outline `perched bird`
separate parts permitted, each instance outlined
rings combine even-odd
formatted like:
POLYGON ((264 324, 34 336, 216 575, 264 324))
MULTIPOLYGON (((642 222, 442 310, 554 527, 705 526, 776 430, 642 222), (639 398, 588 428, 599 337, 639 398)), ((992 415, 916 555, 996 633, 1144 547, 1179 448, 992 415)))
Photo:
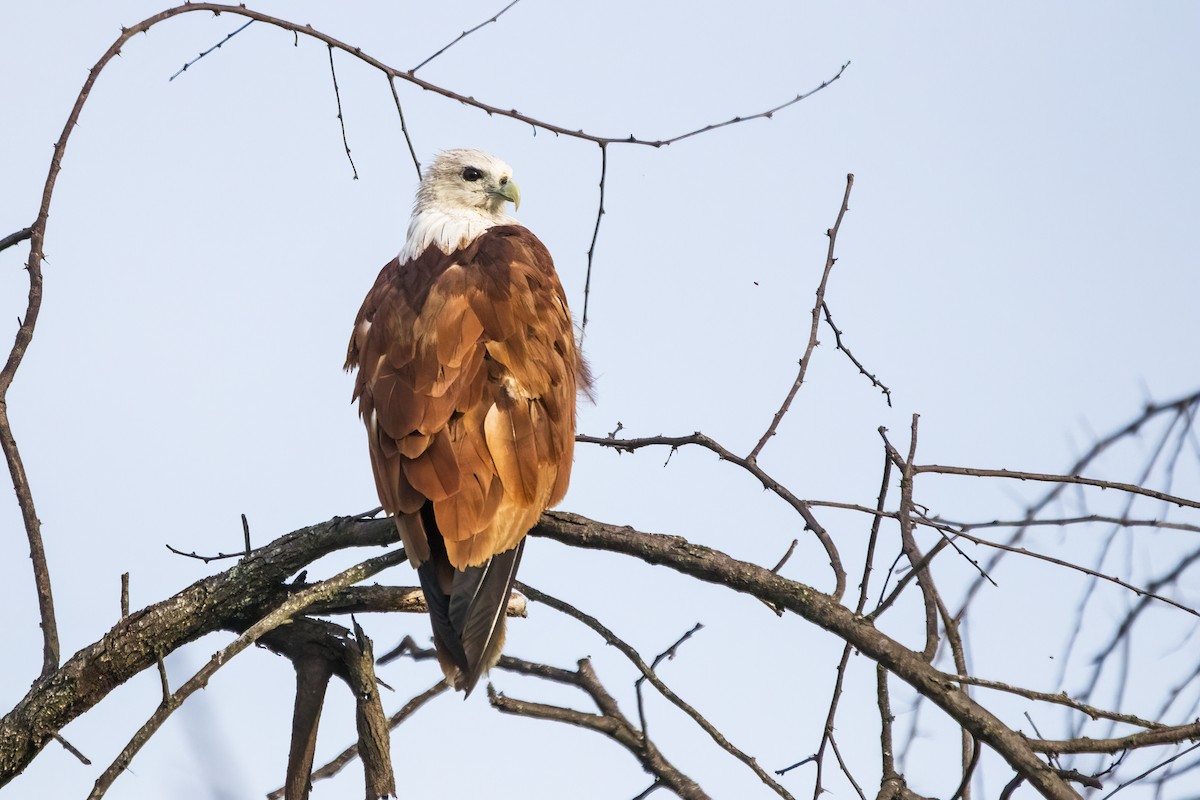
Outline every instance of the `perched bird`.
POLYGON ((559 502, 567 490, 573 459, 577 390, 590 384, 575 338, 571 314, 549 252, 535 235, 504 212, 507 202, 519 206, 520 195, 509 165, 479 150, 457 149, 442 152, 422 175, 403 251, 384 267, 357 314, 345 368, 358 368, 354 395, 367 430, 370 458, 381 504, 394 519, 411 563, 416 567, 429 610, 438 658, 449 684, 469 694, 483 672, 497 662, 504 642, 506 608, 527 533, 545 509, 559 502))

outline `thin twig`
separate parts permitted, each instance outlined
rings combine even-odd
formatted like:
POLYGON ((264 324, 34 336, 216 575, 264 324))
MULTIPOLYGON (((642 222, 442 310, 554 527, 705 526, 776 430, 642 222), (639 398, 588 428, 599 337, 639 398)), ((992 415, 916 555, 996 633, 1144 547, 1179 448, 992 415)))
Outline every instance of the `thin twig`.
POLYGON ((241 516, 244 538, 244 551, 243 555, 248 556, 252 551, 250 530, 246 514, 242 513, 241 516))
MULTIPOLYGON (((704 627, 702 623, 697 622, 694 626, 677 639, 671 646, 664 651, 658 654, 652 661, 650 666, 652 670, 656 669, 663 660, 673 660, 677 654, 678 648, 704 627)), ((641 682, 645 680, 647 676, 643 675, 637 682, 641 682)))
POLYGON ((130 609, 129 593, 130 581, 130 573, 126 572, 121 575, 120 603, 121 619, 128 617, 130 609))
POLYGON ((1094 578, 1112 583, 1133 592, 1140 597, 1157 600, 1194 616, 1200 617, 1200 611, 1146 588, 1137 586, 1113 575, 1109 575, 1094 569, 1023 548, 990 541, 959 530, 958 535, 974 543, 1012 553, 1023 555, 1082 573, 1094 578))
POLYGON ((951 800, 959 800, 969 789, 971 778, 978 763, 982 750, 977 739, 971 739, 974 743, 970 760, 965 769, 959 786, 950 799, 951 800))
MULTIPOLYGON (((698 622, 689 630, 685 633, 669 647, 654 658, 650 665, 650 670, 655 670, 662 661, 669 658, 673 660, 677 653, 679 647, 703 627, 702 623, 698 622)), ((648 737, 648 727, 644 704, 643 685, 648 677, 644 674, 635 681, 635 691, 642 734, 644 737, 648 737)))
POLYGON ((765 432, 745 459, 754 463, 769 439, 774 436, 779 425, 789 408, 803 381, 813 352, 818 343, 817 337, 820 321, 820 310, 825 301, 825 295, 828 279, 836 260, 834 255, 837 236, 843 219, 848 208, 848 202, 854 181, 854 174, 848 174, 843 199, 833 227, 827 230, 826 234, 829 240, 826 260, 821 279, 816 290, 816 300, 812 309, 809 336, 805 351, 800 360, 798 373, 782 404, 765 432))
POLYGON ((771 570, 773 573, 778 573, 791 557, 793 554, 798 544, 798 539, 793 539, 790 545, 785 553, 771 570))
POLYGON ((32 235, 33 228, 27 227, 0 238, 0 252, 1 252, 23 241, 30 239, 32 235))
POLYGON ((822 302, 821 306, 827 323, 835 334, 836 348, 844 353, 856 367, 860 373, 871 381, 872 385, 880 389, 885 396, 888 407, 892 407, 891 390, 885 385, 873 374, 867 371, 864 366, 855 356, 844 343, 842 337, 843 333, 834 322, 827 302, 822 302))
POLYGON ((174 554, 208 563, 214 561, 229 559, 242 558, 249 554, 244 551, 229 553, 218 553, 214 555, 202 555, 195 552, 185 552, 168 544, 163 544, 167 549, 174 554))
MULTIPOLYGON (((599 204, 592 239, 587 254, 587 264, 585 281, 581 333, 586 331, 589 316, 588 316, 593 259, 602 217, 605 213, 604 205, 607 165, 607 143, 602 141, 599 145, 601 156, 601 166, 599 186, 599 204)), ((618 422, 618 431, 621 426, 618 422)))
POLYGON ((161 702, 164 707, 171 702, 171 691, 163 657, 160 653, 157 657, 157 668, 160 679, 162 698, 161 702))
POLYGON ((965 522, 950 520, 940 516, 933 518, 933 521, 947 525, 962 531, 1002 527, 1033 527, 1046 526, 1063 527, 1071 525, 1094 523, 1105 523, 1125 528, 1146 527, 1200 533, 1200 525, 1174 522, 1158 519, 1137 519, 1125 517, 1117 517, 1098 514, 1089 514, 1070 517, 1014 520, 996 520, 980 522, 965 522))
POLYGON ((788 772, 806 764, 811 763, 816 760, 817 756, 815 754, 807 757, 786 767, 774 771, 776 775, 782 776, 788 772))
POLYGON ((634 800, 644 800, 664 785, 659 781, 657 780, 651 784, 644 790, 631 799, 634 800))
MULTIPOLYGON (((1067 473, 1074 475, 1079 474, 1109 449, 1127 437, 1138 433, 1142 428, 1159 415, 1173 411, 1176 415, 1185 414, 1200 402, 1200 390, 1159 404, 1147 403, 1138 417, 1095 441, 1088 450, 1073 463, 1067 473)), ((1068 485, 1061 483, 1055 485, 1036 502, 1026 509, 1025 518, 1031 521, 1059 497, 1068 485)), ((960 611, 968 607, 983 584, 981 580, 974 580, 960 602, 960 611)), ((1022 524, 1010 537, 1007 544, 1014 545, 1023 539, 1028 529, 1022 524)), ((999 551, 985 568, 991 572, 1006 554, 999 551)))
POLYGON ((340 126, 345 152, 352 167, 353 176, 353 180, 358 180, 359 178, 349 147, 346 132, 338 82, 333 57, 333 46, 328 44, 328 49, 329 61, 337 108, 337 116, 340 126))
POLYGON ((232 32, 227 35, 217 44, 202 52, 194 59, 186 63, 175 73, 168 78, 169 82, 173 80, 188 70, 193 65, 214 51, 219 49, 228 41, 251 25, 255 20, 251 19, 232 32))
POLYGON ((421 177, 421 166, 408 130, 403 110, 395 84, 394 76, 389 75, 388 80, 400 121, 401 127, 410 155, 413 164, 419 181, 421 177))
POLYGON ((1102 480, 1075 475, 1061 475, 1025 472, 1002 469, 983 469, 937 465, 917 465, 914 469, 915 473, 938 474, 979 477, 993 477, 1029 481, 1048 482, 1062 485, 1073 484, 1114 490, 1148 497, 1181 507, 1200 508, 1200 501, 1168 494, 1133 484, 1102 480))
POLYGON ((1101 800, 1107 800, 1125 788, 1137 782, 1163 767, 1168 765, 1199 748, 1200 748, 1200 742, 1159 763, 1128 781, 1121 784, 1108 794, 1104 796, 1101 800))
POLYGON ((413 74, 444 53, 452 47, 471 34, 488 25, 494 23, 505 13, 521 0, 513 0, 493 16, 470 29, 462 32, 458 37, 421 62, 415 67, 409 70, 409 75, 413 74))
POLYGON ((48 734, 66 750, 77 758, 84 765, 90 766, 93 763, 85 755, 64 738, 57 731, 52 731, 48 734))

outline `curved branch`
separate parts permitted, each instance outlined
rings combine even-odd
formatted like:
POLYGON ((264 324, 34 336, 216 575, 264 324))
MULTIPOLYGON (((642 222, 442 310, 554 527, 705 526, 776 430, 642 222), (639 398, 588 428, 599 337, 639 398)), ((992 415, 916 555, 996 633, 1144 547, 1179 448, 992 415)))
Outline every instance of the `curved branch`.
POLYGON ((354 57, 392 77, 407 81, 423 89, 485 112, 489 115, 510 118, 561 136, 589 141, 599 144, 629 144, 659 148, 721 128, 758 119, 771 119, 775 114, 808 98, 840 79, 851 62, 845 62, 833 76, 823 81, 817 86, 769 109, 744 116, 738 116, 682 133, 658 139, 648 139, 630 135, 621 137, 597 135, 566 127, 524 114, 514 109, 504 109, 458 93, 418 77, 414 73, 393 67, 353 46, 308 25, 295 23, 241 6, 214 3, 196 2, 167 9, 124 30, 114 45, 117 49, 136 34, 145 32, 160 22, 185 13, 207 11, 216 14, 228 13, 263 22, 278 28, 314 39, 354 57))
POLYGON ((999 753, 1017 773, 1026 777, 1044 797, 1060 800, 1077 800, 1078 794, 1029 748, 1026 740, 961 690, 953 677, 942 672, 825 594, 798 582, 785 579, 764 568, 674 536, 638 532, 630 528, 606 525, 572 514, 557 512, 545 514, 532 533, 574 546, 623 553, 657 565, 663 565, 687 575, 772 602, 854 644, 857 649, 940 707, 967 731, 999 753))
POLYGON ((251 626, 233 641, 214 654, 209 661, 175 692, 166 698, 96 782, 88 800, 99 800, 120 774, 126 770, 131 760, 166 720, 190 695, 205 687, 213 674, 236 655, 249 647, 266 634, 284 624, 317 600, 327 600, 338 591, 398 563, 406 557, 403 550, 395 550, 352 566, 332 578, 306 588, 292 596, 251 626))
POLYGON ((594 617, 561 600, 518 581, 519 590, 535 601, 549 606, 577 620, 601 636, 606 643, 617 648, 665 698, 694 720, 713 740, 720 747, 750 768, 759 779, 781 797, 792 800, 793 796, 758 764, 757 760, 734 745, 710 722, 701 713, 671 690, 656 673, 653 666, 646 664, 637 651, 594 617))
MULTIPOLYGON (((622 439, 577 435, 576 442, 596 444, 623 452, 631 452, 648 446, 667 446, 673 450, 685 445, 696 445, 714 452, 720 459, 740 466, 760 481, 764 488, 773 492, 797 511, 805 521, 806 529, 812 530, 826 551, 835 577, 834 598, 839 601, 845 592, 846 575, 839 553, 832 539, 812 512, 810 503, 795 496, 792 492, 769 475, 754 460, 740 457, 703 433, 697 432, 689 436, 673 437, 662 436, 622 439)), ((876 513, 868 509, 868 513, 876 513)))
POLYGON ((326 554, 351 547, 388 545, 397 541, 394 523, 386 519, 365 521, 339 518, 295 531, 258 550, 229 569, 196 582, 171 597, 126 616, 96 642, 80 650, 57 669, 36 681, 22 700, 0 720, 0 787, 21 772, 51 739, 51 735, 101 701, 108 693, 179 647, 209 633, 229 627, 247 615, 253 615, 289 576, 326 554))

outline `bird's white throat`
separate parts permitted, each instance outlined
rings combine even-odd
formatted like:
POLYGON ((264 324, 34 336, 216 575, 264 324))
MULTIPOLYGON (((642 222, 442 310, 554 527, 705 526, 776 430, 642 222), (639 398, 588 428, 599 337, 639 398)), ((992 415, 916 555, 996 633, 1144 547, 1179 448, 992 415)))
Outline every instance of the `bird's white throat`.
POLYGON ((519 224, 515 219, 501 212, 492 214, 472 209, 455 209, 423 208, 415 211, 411 219, 405 244, 399 255, 399 262, 403 264, 418 257, 431 245, 435 245, 444 253, 449 254, 468 245, 489 228, 499 225, 519 224))

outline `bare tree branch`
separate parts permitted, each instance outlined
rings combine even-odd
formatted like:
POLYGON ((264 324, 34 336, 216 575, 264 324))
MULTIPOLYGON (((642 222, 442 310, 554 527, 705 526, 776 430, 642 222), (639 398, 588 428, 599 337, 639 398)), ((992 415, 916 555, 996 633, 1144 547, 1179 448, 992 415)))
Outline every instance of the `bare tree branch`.
POLYGON ((1 252, 23 241, 30 239, 32 235, 32 228, 27 227, 0 238, 0 252, 1 252))
POLYGON ((414 147, 406 122, 403 110, 395 84, 395 80, 394 76, 388 75, 388 81, 400 121, 402 133, 405 139, 410 155, 413 164, 419 181, 421 176, 421 166, 414 147))
POLYGON ((496 692, 492 684, 488 684, 488 697, 493 707, 505 713, 566 723, 604 734, 629 750, 642 764, 646 770, 656 776, 656 782, 665 785, 685 800, 708 800, 708 796, 695 781, 685 775, 666 759, 652 741, 645 737, 620 711, 615 701, 599 681, 588 659, 578 661, 576 685, 588 693, 601 711, 599 715, 586 713, 567 708, 514 699, 496 692))
POLYGON ((409 70, 409 74, 413 74, 428 64, 467 37, 482 28, 497 21, 500 17, 519 2, 521 0, 512 0, 505 7, 488 19, 469 29, 464 31, 456 38, 425 59, 416 66, 409 70))
MULTIPOLYGON (((443 680, 439 680, 433 686, 409 700, 400 710, 388 718, 387 723, 389 730, 393 730, 405 721, 430 700, 448 690, 449 686, 443 680)), ((323 766, 312 773, 311 782, 332 777, 337 774, 348 764, 359 756, 359 746, 356 742, 323 766)), ((283 796, 285 790, 281 788, 268 794, 269 800, 277 800, 283 796)))
POLYGON ((345 152, 348 160, 351 165, 354 181, 359 179, 356 167, 353 160, 348 143, 340 95, 340 91, 337 79, 333 56, 333 47, 331 44, 328 48, 328 52, 331 75, 335 94, 337 113, 337 118, 339 122, 345 152))
POLYGON ((824 312, 826 322, 835 335, 836 349, 842 351, 863 376, 867 377, 875 387, 880 389, 885 396, 888 407, 892 407, 891 390, 878 379, 876 375, 867 371, 865 367, 844 343, 842 337, 843 333, 834 322, 827 302, 823 302, 821 307, 824 312))
POLYGON ((715 453, 720 459, 737 465, 759 480, 763 487, 773 492, 797 511, 803 519, 807 529, 813 532, 826 550, 835 579, 834 597, 839 601, 845 592, 846 576, 838 550, 831 537, 812 512, 809 503, 797 497, 789 490, 769 475, 755 462, 737 455, 706 435, 698 432, 689 436, 675 437, 658 436, 627 439, 604 438, 585 435, 576 435, 576 442, 596 444, 623 452, 630 452, 650 446, 667 446, 673 450, 685 445, 696 445, 715 453))
POLYGON ((1015 771, 1026 776, 1046 798, 1077 798, 1077 794, 1044 762, 1037 757, 1020 734, 1011 729, 957 687, 953 677, 939 671, 825 593, 774 574, 763 567, 734 559, 727 555, 678 537, 642 533, 598 524, 576 515, 557 512, 545 515, 532 533, 579 547, 602 549, 631 555, 649 563, 663 565, 700 580, 766 599, 854 644, 858 650, 906 682, 1003 757, 1015 771))
POLYGON ((586 332, 588 317, 593 260, 602 218, 605 213, 604 204, 607 170, 607 143, 603 142, 599 145, 601 156, 601 165, 599 187, 599 198, 597 214, 591 243, 587 252, 587 265, 584 290, 584 300, 581 327, 581 332, 586 332))
POLYGON ((196 58, 187 62, 175 73, 168 78, 169 82, 183 74, 192 66, 213 52, 219 49, 227 42, 253 24, 254 20, 250 20, 245 23, 224 37, 221 41, 204 51, 200 52, 196 58))
POLYGON ((813 352, 818 343, 817 338, 820 322, 820 312, 825 303, 825 295, 829 277, 836 260, 835 253, 836 239, 843 219, 848 209, 848 203, 854 180, 854 174, 848 174, 843 199, 834 224, 826 233, 829 240, 826 260, 821 279, 816 290, 816 299, 811 312, 811 321, 809 335, 805 351, 800 360, 798 373, 783 402, 767 429, 746 458, 747 462, 754 463, 770 438, 774 436, 779 425, 788 410, 804 379, 813 352))
POLYGON ((253 625, 236 639, 213 655, 205 666, 166 699, 134 736, 114 761, 97 780, 88 800, 99 800, 120 774, 127 768, 133 757, 174 711, 194 692, 206 686, 213 674, 236 655, 252 645, 265 634, 286 622, 316 600, 330 597, 336 592, 400 562, 406 557, 401 549, 367 560, 345 570, 336 576, 297 593, 253 625))
POLYGON ((1048 482, 1063 485, 1073 484, 1115 490, 1152 498, 1181 507, 1200 508, 1200 500, 1181 497, 1132 484, 1088 478, 1077 475, 1060 475, 1014 471, 1005 469, 982 469, 963 467, 935 465, 916 465, 913 470, 918 474, 940 474, 979 477, 994 477, 1028 481, 1048 482))
MULTIPOLYGON (((780 796, 791 800, 792 795, 766 773, 756 760, 729 742, 721 732, 692 706, 682 699, 664 683, 654 670, 655 665, 669 654, 697 629, 692 630, 656 659, 654 665, 647 665, 635 649, 592 616, 557 598, 553 597, 525 584, 518 582, 519 587, 533 600, 549 606, 579 621, 597 633, 609 644, 617 648, 643 674, 638 683, 639 688, 642 680, 648 681, 669 701, 694 720, 713 740, 720 747, 750 768, 763 782, 780 796)), ((642 732, 646 736, 644 716, 642 732)))

